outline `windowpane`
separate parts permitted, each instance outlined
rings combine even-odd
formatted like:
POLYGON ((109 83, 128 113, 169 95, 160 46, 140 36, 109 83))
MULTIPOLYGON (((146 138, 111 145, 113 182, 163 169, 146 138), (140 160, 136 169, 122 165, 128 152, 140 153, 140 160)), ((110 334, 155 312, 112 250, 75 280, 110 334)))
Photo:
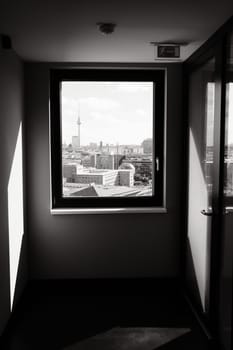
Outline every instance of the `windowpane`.
POLYGON ((88 68, 86 69, 52 69, 50 73, 50 95, 51 169, 51 209, 68 208, 82 210, 102 209, 143 210, 164 206, 164 137, 165 71, 153 69, 97 69, 88 68))
POLYGON ((226 119, 225 142, 225 155, 224 159, 225 165, 225 173, 224 192, 225 196, 229 197, 233 197, 233 84, 232 82, 228 82, 226 86, 226 119))
MULTIPOLYGON (((208 198, 208 207, 211 208, 212 204, 213 179, 214 153, 214 114, 215 92, 215 82, 206 82, 206 91, 205 104, 206 102, 205 111, 205 118, 206 116, 205 124, 206 122, 205 129, 205 137, 204 135, 205 141, 204 162, 205 166, 203 170, 206 184, 207 188, 208 198)), ((214 65, 214 62, 211 63, 214 65)), ((207 68, 210 69, 210 67, 207 68)))
POLYGON ((62 176, 63 180, 62 197, 150 197, 154 194, 153 173, 154 164, 153 143, 154 85, 152 81, 141 82, 113 81, 61 81, 61 125, 62 147, 62 176))

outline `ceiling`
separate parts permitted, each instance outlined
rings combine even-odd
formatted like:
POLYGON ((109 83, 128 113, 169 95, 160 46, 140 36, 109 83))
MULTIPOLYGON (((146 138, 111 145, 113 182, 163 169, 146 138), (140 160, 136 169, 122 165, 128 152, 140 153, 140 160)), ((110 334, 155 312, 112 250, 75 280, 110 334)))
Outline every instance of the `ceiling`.
POLYGON ((35 61, 74 62, 146 62, 151 63, 155 62, 154 46, 149 42, 187 42, 188 45, 181 47, 181 59, 185 60, 233 14, 233 0, 227 0, 142 0, 138 1, 126 0, 26 0, 0 0, 0 32, 11 36, 14 50, 25 60, 35 61), (98 22, 113 22, 117 24, 115 31, 112 35, 104 35, 99 32, 96 23, 98 22))

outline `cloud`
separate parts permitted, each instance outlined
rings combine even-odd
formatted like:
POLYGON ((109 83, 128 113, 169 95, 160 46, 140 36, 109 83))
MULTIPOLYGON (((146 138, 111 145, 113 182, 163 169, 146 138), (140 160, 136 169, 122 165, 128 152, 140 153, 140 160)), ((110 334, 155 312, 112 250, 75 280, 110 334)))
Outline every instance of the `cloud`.
POLYGON ((91 117, 88 119, 98 123, 102 123, 101 126, 102 127, 104 127, 106 123, 107 124, 119 123, 119 119, 114 116, 113 114, 106 112, 99 112, 95 111, 91 112, 89 116, 91 117))
POLYGON ((99 110, 103 111, 108 110, 112 110, 118 107, 119 104, 115 101, 109 98, 108 98, 88 97, 87 98, 83 98, 79 99, 80 108, 82 109, 82 107, 86 107, 92 110, 99 110))
POLYGON ((93 87, 89 87, 88 84, 72 84, 68 82, 62 86, 62 136, 67 142, 71 142, 72 136, 77 134, 77 118, 79 112, 81 120, 81 139, 82 144, 87 144, 90 142, 98 142, 101 140, 106 143, 113 143, 117 142, 126 143, 141 143, 144 138, 149 137, 152 129, 152 105, 151 101, 152 93, 152 83, 146 82, 104 82, 93 87), (104 85, 111 85, 113 88, 104 87, 104 85))
POLYGON ((146 82, 123 82, 117 84, 116 87, 117 90, 126 92, 130 93, 141 92, 148 91, 152 88, 153 84, 154 83, 146 82))
POLYGON ((112 123, 116 122, 116 117, 114 117, 118 108, 119 103, 110 98, 104 98, 92 97, 82 98, 76 99, 72 97, 68 97, 64 96, 62 99, 62 119, 68 121, 75 121, 79 113, 81 121, 99 121, 105 123, 113 122, 112 123))
POLYGON ((79 106, 78 100, 72 97, 67 97, 63 95, 62 98, 62 107, 65 109, 78 109, 78 104, 79 106))
POLYGON ((140 108, 136 110, 136 114, 139 116, 144 117, 146 116, 146 113, 144 109, 140 108))

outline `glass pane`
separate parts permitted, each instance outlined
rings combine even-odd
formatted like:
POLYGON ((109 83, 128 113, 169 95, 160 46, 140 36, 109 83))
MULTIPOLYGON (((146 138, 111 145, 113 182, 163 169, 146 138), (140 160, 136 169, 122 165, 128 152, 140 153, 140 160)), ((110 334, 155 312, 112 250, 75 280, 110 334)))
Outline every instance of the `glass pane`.
POLYGON ((204 170, 206 184, 207 188, 208 198, 208 208, 210 209, 212 206, 212 197, 213 175, 213 162, 214 148, 213 150, 214 144, 214 109, 215 87, 215 82, 207 82, 206 87, 206 106, 205 111, 206 117, 205 115, 206 120, 205 137, 205 156, 204 161, 205 165, 204 170))
POLYGON ((224 159, 225 163, 225 173, 224 190, 225 196, 229 197, 233 197, 233 82, 228 82, 226 86, 226 109, 225 132, 225 155, 224 159))
POLYGON ((63 185, 63 197, 129 197, 152 196, 153 192, 153 96, 154 82, 118 82, 102 81, 98 82, 90 81, 64 81, 61 85, 62 133, 62 163, 63 185))
POLYGON ((223 205, 222 228, 221 233, 221 265, 220 276, 219 307, 219 332, 221 349, 228 350, 232 350, 232 307, 233 285, 232 281, 233 267, 233 255, 232 251, 233 241, 232 229, 233 225, 233 32, 227 40, 227 55, 226 78, 226 95, 225 99, 226 103, 225 107, 225 143, 224 166, 224 182, 223 205))

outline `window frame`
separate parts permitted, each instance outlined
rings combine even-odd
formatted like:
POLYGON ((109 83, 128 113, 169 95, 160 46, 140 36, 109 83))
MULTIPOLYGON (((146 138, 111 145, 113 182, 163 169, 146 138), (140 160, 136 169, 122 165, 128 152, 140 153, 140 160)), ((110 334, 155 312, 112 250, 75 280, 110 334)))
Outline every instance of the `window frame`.
POLYGON ((92 211, 101 212, 119 212, 123 211, 127 212, 147 212, 156 211, 163 212, 165 203, 165 102, 166 73, 165 69, 144 69, 100 68, 76 68, 72 69, 50 69, 50 165, 51 195, 51 211, 59 213, 64 209, 64 213, 72 213, 79 211, 83 213, 92 211), (60 97, 61 83, 64 81, 97 81, 154 82, 153 123, 153 158, 152 162, 153 170, 153 188, 157 190, 149 197, 62 197, 62 154, 61 95, 60 97), (156 158, 159 158, 159 171, 156 170, 156 158))

